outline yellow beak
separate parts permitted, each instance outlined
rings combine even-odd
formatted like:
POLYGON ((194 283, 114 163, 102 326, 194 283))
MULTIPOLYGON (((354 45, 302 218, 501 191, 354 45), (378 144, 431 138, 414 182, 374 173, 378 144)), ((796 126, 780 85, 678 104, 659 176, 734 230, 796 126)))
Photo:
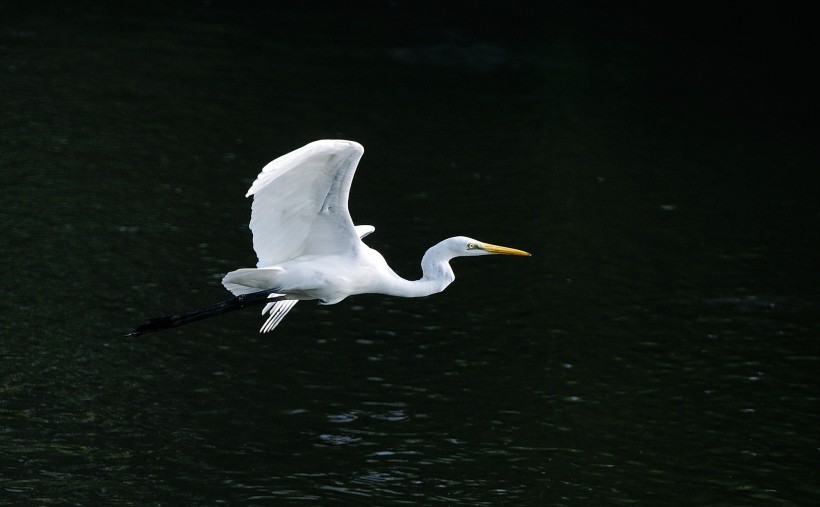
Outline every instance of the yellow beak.
POLYGON ((490 244, 484 243, 481 246, 482 249, 493 254, 500 254, 522 256, 531 256, 531 254, 527 252, 520 250, 512 248, 490 244))

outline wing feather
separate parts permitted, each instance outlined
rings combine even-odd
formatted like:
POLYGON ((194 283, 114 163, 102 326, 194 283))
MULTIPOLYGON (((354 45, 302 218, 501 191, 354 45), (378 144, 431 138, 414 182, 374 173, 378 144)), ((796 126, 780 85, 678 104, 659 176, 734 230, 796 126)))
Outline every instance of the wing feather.
POLYGON ((290 310, 294 307, 298 300, 283 300, 273 303, 268 303, 262 313, 264 316, 267 312, 271 313, 260 329, 260 333, 266 333, 274 329, 284 318, 290 310))
MULTIPOLYGON (((298 302, 298 300, 278 300, 280 301, 270 302, 266 304, 262 311, 262 316, 270 314, 260 329, 260 333, 266 333, 277 327, 287 314, 298 302)), ((360 239, 370 234, 376 230, 372 225, 360 225, 355 227, 355 230, 360 239)), ((274 293, 267 296, 270 298, 276 298, 284 295, 274 293)))
POLYGON ((356 167, 364 151, 362 146, 353 141, 335 140, 319 140, 275 159, 264 167, 245 196, 254 196, 250 225, 253 235, 253 246, 259 260, 257 267, 272 266, 303 255, 332 255, 348 253, 359 248, 360 242, 348 210, 348 197, 356 167))

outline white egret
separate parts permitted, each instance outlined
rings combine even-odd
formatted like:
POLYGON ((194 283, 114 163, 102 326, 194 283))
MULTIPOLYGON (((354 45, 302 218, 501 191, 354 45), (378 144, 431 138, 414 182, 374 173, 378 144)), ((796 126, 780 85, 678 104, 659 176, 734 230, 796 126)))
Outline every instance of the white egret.
POLYGON ((372 226, 354 226, 348 210, 348 197, 355 170, 365 150, 359 143, 342 140, 318 140, 280 157, 265 165, 245 196, 253 196, 250 226, 253 236, 253 246, 258 258, 257 267, 238 269, 227 274, 221 282, 235 297, 212 306, 185 313, 151 319, 136 328, 129 336, 170 328, 255 304, 265 304, 263 315, 269 315, 259 332, 267 332, 275 328, 299 300, 319 300, 320 304, 335 304, 351 295, 373 293, 404 297, 422 297, 443 291, 456 278, 448 262, 455 257, 495 254, 530 256, 528 252, 486 243, 462 236, 445 239, 427 250, 421 261, 423 275, 419 280, 409 281, 396 274, 380 254, 363 243, 361 239, 375 230, 372 226))

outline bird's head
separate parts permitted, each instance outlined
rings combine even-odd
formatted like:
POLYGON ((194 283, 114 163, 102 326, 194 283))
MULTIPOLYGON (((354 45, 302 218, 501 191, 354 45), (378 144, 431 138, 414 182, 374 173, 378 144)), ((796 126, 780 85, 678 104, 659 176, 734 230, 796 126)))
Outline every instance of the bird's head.
POLYGON ((531 254, 522 250, 486 243, 468 237, 460 236, 446 240, 451 251, 456 256, 473 256, 497 254, 523 256, 531 256, 531 254))

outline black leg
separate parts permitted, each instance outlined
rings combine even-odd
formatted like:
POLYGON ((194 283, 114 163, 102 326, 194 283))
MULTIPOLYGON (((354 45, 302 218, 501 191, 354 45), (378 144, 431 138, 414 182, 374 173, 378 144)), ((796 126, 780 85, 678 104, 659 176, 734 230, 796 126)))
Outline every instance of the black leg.
POLYGON ((220 302, 208 307, 198 309, 183 313, 159 317, 150 319, 136 327, 134 331, 126 335, 130 337, 171 328, 229 312, 260 304, 279 301, 285 297, 269 298, 268 296, 277 290, 271 289, 233 297, 228 300, 220 302))

